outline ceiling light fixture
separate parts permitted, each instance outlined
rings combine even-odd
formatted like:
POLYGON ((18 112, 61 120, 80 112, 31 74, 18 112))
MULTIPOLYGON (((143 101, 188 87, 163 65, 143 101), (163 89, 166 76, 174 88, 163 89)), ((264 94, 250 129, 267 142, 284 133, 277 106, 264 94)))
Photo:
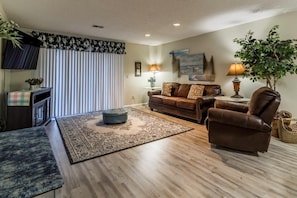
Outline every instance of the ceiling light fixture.
POLYGON ((148 33, 144 35, 146 36, 144 37, 150 37, 152 35, 148 33))
POLYGON ((182 24, 178 23, 174 23, 173 25, 174 27, 178 27, 182 24))
POLYGON ((104 28, 104 26, 98 25, 92 25, 92 27, 102 29, 104 28))

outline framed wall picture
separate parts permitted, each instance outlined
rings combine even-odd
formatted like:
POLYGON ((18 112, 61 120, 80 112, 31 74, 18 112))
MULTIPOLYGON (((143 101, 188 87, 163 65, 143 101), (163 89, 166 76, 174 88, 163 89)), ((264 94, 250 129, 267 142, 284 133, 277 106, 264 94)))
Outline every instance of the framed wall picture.
POLYGON ((136 77, 140 77, 141 75, 141 62, 135 62, 135 75, 136 77))

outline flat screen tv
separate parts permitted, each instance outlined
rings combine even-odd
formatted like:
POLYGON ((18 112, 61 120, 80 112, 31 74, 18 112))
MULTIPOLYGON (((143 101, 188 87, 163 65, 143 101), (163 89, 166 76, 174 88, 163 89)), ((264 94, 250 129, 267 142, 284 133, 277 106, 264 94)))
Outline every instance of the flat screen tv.
POLYGON ((19 33, 22 37, 21 44, 21 48, 14 46, 13 45, 11 41, 7 41, 6 43, 3 60, 2 69, 8 69, 27 70, 31 70, 36 69, 41 41, 27 34, 20 31, 19 32, 19 33))

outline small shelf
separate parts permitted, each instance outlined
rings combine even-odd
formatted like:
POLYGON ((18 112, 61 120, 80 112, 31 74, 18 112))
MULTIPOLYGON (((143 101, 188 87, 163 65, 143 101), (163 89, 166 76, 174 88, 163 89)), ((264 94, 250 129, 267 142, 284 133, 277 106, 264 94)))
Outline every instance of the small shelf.
POLYGON ((38 126, 45 125, 50 122, 51 95, 51 88, 39 88, 41 89, 32 90, 30 93, 30 101, 28 105, 24 106, 16 104, 17 105, 8 105, 7 108, 7 126, 6 130, 12 130, 25 128, 38 126))

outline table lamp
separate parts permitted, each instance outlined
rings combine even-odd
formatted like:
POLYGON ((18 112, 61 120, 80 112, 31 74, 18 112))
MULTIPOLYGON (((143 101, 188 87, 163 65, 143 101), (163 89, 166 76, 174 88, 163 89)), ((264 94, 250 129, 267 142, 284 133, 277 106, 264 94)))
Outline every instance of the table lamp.
POLYGON ((160 67, 156 64, 152 64, 149 69, 149 71, 153 72, 153 77, 152 77, 147 81, 151 83, 150 84, 151 88, 155 87, 156 78, 155 77, 155 73, 159 71, 160 71, 160 67))
POLYGON ((242 82, 238 79, 238 75, 242 75, 243 74, 245 70, 242 64, 240 63, 232 63, 229 68, 228 74, 227 75, 235 76, 234 80, 231 82, 233 82, 234 92, 235 90, 235 95, 231 96, 233 98, 244 98, 238 94, 238 93, 240 89, 240 82, 242 82))

